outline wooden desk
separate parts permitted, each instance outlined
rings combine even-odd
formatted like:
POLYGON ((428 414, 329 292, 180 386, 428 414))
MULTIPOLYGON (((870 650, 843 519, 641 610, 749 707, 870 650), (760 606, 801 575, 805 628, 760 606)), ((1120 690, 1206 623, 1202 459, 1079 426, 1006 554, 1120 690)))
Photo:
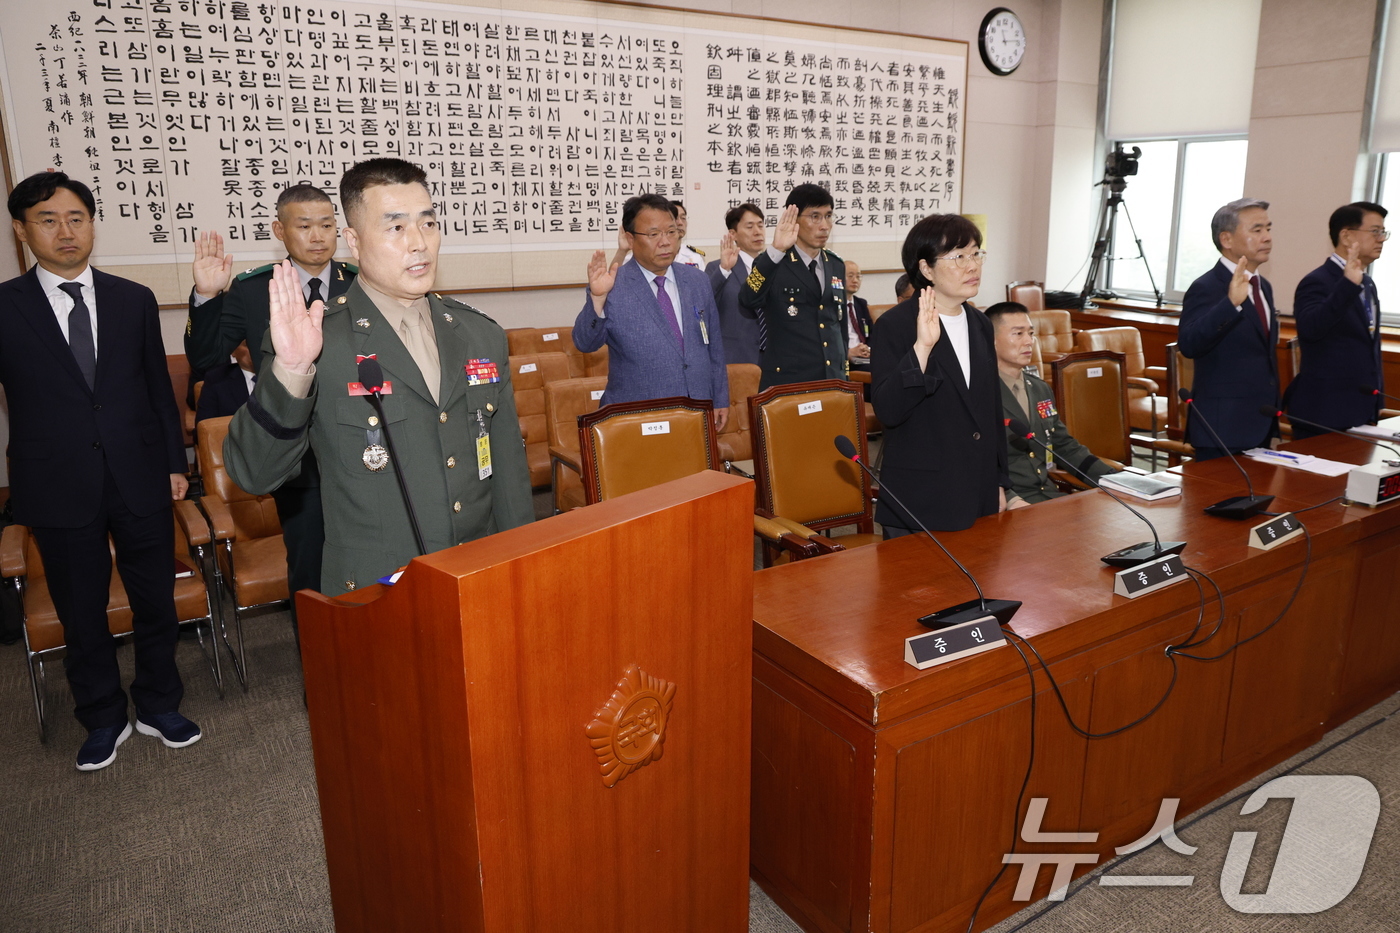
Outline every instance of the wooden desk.
MULTIPOLYGON (((922 631, 917 616, 973 596, 969 583, 920 535, 763 571, 755 576, 752 875, 788 913, 809 931, 961 931, 1021 824, 1011 813, 1027 765, 1030 693, 1023 659, 1010 646, 921 672, 903 662, 903 639, 922 631)), ((1394 607, 1400 591, 1400 508, 1347 508, 1335 503, 1302 514, 1313 540, 1306 584, 1281 623, 1216 662, 1180 660, 1176 687, 1160 710, 1143 724, 1111 738, 1087 740, 1073 733, 1037 665, 1036 764, 1026 797, 1049 797, 1043 830, 1100 833, 1095 845, 1019 845, 1019 851, 1094 852, 1102 860, 1149 830, 1163 797, 1180 797, 1182 816, 1316 740, 1330 727, 1400 687, 1400 636, 1394 607)), ((1173 671, 1164 646, 1181 643, 1198 622, 1198 590, 1186 582, 1132 601, 1112 595, 1112 574, 1097 557, 1148 536, 1144 525, 1101 493, 1086 493, 983 519, 972 530, 940 536, 994 596, 1026 601, 1010 628, 1033 642, 1052 669, 1075 721, 1096 733, 1118 728, 1145 714, 1167 689, 1173 671)), ((1162 538, 1186 540, 1185 562, 1209 574, 1226 594, 1223 619, 1210 599, 1200 633, 1220 629, 1197 653, 1213 655, 1267 626, 1284 607, 1302 568, 1306 546, 1296 541, 1264 553, 1246 547, 1247 525, 1204 515, 1203 506, 1241 492, 1238 473, 1228 461, 1186 466, 1183 496, 1166 502, 1135 504, 1156 523, 1162 538)), ((1276 494, 1275 509, 1299 509, 1339 495, 1345 482, 1249 463, 1257 488, 1276 494)), ((984 928, 1026 905, 1010 901, 1020 868, 1011 865, 981 911, 984 928)), ((1356 463, 1371 457, 1372 447, 1340 438, 1316 438, 1296 448, 1356 463)), ((1033 896, 1047 895, 1051 871, 1042 868, 1033 896)))

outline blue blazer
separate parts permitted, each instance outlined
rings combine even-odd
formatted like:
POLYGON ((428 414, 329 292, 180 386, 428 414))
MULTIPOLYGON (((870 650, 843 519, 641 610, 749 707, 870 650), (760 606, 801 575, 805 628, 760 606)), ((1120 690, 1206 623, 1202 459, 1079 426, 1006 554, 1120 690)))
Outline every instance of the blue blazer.
POLYGON ((1300 281, 1295 292, 1294 314, 1301 356, 1300 371, 1286 392, 1287 409, 1301 418, 1339 430, 1377 421, 1381 405, 1380 397, 1362 394, 1361 387, 1367 386, 1384 391, 1379 330, 1368 323, 1362 289, 1368 290, 1379 318, 1379 303, 1372 279, 1365 275, 1360 286, 1345 277, 1343 268, 1330 258, 1300 281))
MULTIPOLYGON (((1279 401, 1277 362, 1278 312, 1270 283, 1261 278, 1261 289, 1272 310, 1270 332, 1265 334, 1251 298, 1247 298, 1238 312, 1229 300, 1227 291, 1232 275, 1219 261, 1192 283, 1185 296, 1178 330, 1178 349, 1194 362, 1193 404, 1216 430, 1226 447, 1236 451, 1260 445, 1277 433, 1277 420, 1259 412, 1261 406, 1278 407, 1279 401)), ((1216 447, 1220 444, 1190 411, 1186 436, 1193 446, 1216 447)))
POLYGON ((110 472, 123 502, 138 517, 171 508, 170 473, 186 473, 188 465, 153 292, 146 286, 93 269, 97 316, 97 366, 94 388, 89 390, 33 268, 0 286, 0 380, 4 385, 10 413, 10 479, 15 522, 29 526, 77 528, 96 520, 103 501, 106 472, 110 472))
POLYGON ((711 282, 724 337, 724 350, 727 363, 747 363, 760 365, 760 343, 759 320, 744 315, 739 304, 739 293, 746 277, 742 260, 738 261, 728 277, 724 276, 718 260, 708 263, 704 271, 711 282))
POLYGON ((684 346, 679 346, 644 272, 633 258, 618 269, 614 286, 606 299, 602 319, 594 311, 588 292, 571 334, 576 347, 587 354, 606 344, 609 349, 607 388, 600 404, 607 404, 678 396, 711 400, 717 410, 730 405, 723 335, 710 281, 701 269, 683 264, 673 264, 681 305, 684 346), (706 345, 700 324, 703 317, 710 341, 706 345))

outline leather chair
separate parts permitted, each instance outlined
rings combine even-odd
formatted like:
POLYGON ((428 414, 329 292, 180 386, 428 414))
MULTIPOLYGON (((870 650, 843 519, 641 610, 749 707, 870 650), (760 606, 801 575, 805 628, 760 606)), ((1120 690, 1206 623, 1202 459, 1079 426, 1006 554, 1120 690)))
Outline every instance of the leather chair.
POLYGON ((721 458, 730 470, 746 476, 750 475, 730 466, 732 463, 753 460, 753 455, 748 400, 757 393, 761 378, 761 368, 754 364, 727 364, 730 400, 728 419, 723 431, 719 432, 718 439, 721 458))
MULTIPOLYGON (((790 532, 818 546, 818 553, 875 543, 882 539, 874 531, 871 491, 866 473, 839 453, 832 442, 838 434, 850 438, 864 461, 867 451, 863 398, 860 385, 838 379, 774 386, 750 399, 750 419, 753 432, 759 517, 778 522, 790 532), (823 530, 855 524, 856 533, 832 537, 819 534, 823 530)), ((764 563, 769 565, 782 544, 764 533, 763 527, 756 522, 756 530, 765 544, 764 563)), ((795 555, 778 553, 778 561, 795 555)))
POLYGON ((609 357, 607 344, 590 353, 583 353, 576 348, 571 340, 565 349, 569 366, 569 377, 574 378, 589 376, 608 376, 609 357))
MULTIPOLYGON (((10 525, 0 537, 0 571, 8 584, 16 587, 21 599, 26 657, 33 702, 41 742, 47 741, 46 710, 47 689, 45 661, 60 655, 65 651, 65 637, 48 585, 38 546, 26 526, 10 525)), ((214 612, 218 604, 216 595, 211 592, 209 567, 212 556, 210 530, 194 503, 185 499, 174 504, 175 546, 172 557, 180 559, 190 573, 175 578, 176 614, 181 626, 193 626, 219 696, 223 698, 221 662, 214 636, 214 612)), ((115 548, 107 614, 109 631, 116 639, 132 634, 132 609, 120 576, 115 570, 115 548)))
POLYGON ((584 506, 586 502, 582 482, 583 469, 580 457, 578 426, 579 416, 596 410, 607 384, 607 377, 583 377, 550 382, 545 385, 545 402, 555 514, 584 506))
POLYGON ((556 327, 540 328, 512 328, 507 330, 508 351, 511 356, 519 354, 534 354, 550 352, 567 352, 572 344, 570 325, 556 327))
POLYGON ((1166 452, 1169 466, 1174 466, 1188 458, 1194 458, 1194 448, 1186 439, 1186 420, 1189 407, 1179 399, 1180 389, 1185 388, 1189 390, 1193 382, 1194 362, 1179 352, 1177 345, 1174 341, 1166 346, 1167 360, 1167 399, 1168 405, 1164 437, 1155 438, 1155 450, 1166 452))
POLYGON ((1030 312, 1030 317, 1035 330, 1035 338, 1040 347, 1042 358, 1048 363, 1076 350, 1075 338, 1070 311, 1058 309, 1044 309, 1030 312))
POLYGON ((1043 282, 1026 280, 1009 283, 1006 287, 1006 293, 1007 301, 1019 303, 1026 307, 1028 311, 1041 311, 1045 310, 1043 282))
POLYGON ((1123 354, 1113 351, 1085 351, 1071 354, 1051 362, 1055 377, 1059 414, 1069 433, 1098 457, 1131 464, 1132 448, 1127 403, 1126 369, 1123 354))
MULTIPOLYGON (((873 405, 870 401, 864 399, 863 403, 865 422, 865 429, 868 436, 883 432, 883 426, 876 417, 873 405)), ((867 369, 858 369, 852 366, 848 374, 849 380, 862 386, 863 392, 869 392, 865 388, 873 383, 872 373, 867 369)))
POLYGON ((578 432, 585 498, 588 505, 711 469, 723 469, 712 414, 712 401, 675 397, 608 405, 578 417, 578 432), (652 430, 663 423, 665 431, 652 430))
POLYGON ((200 421, 197 452, 205 485, 205 494, 199 503, 208 521, 215 544, 214 576, 216 593, 221 594, 226 588, 232 598, 234 623, 238 645, 234 650, 221 619, 220 636, 233 657, 235 671, 243 688, 247 690, 247 668, 241 616, 251 610, 290 603, 285 546, 274 500, 271 495, 255 496, 244 491, 231 480, 224 465, 223 448, 231 415, 200 421))
POLYGON ((1146 432, 1154 438, 1166 425, 1168 417, 1168 399, 1162 395, 1159 379, 1165 379, 1166 370, 1162 367, 1147 368, 1139 330, 1133 326, 1115 327, 1083 330, 1077 334, 1078 349, 1085 351, 1113 350, 1124 355, 1128 397, 1130 425, 1134 430, 1146 432))
POLYGON ((549 431, 545 407, 545 385, 549 382, 558 381, 569 378, 569 362, 565 353, 552 353, 511 355, 510 359, 513 393, 526 452, 532 487, 548 486, 550 481, 549 431))

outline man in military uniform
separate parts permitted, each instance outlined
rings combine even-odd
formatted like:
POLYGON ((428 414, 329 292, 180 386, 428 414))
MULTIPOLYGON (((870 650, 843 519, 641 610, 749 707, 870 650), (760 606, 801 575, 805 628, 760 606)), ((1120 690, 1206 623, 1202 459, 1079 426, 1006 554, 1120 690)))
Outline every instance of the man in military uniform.
POLYGON ((767 341, 761 356, 762 374, 760 388, 813 380, 846 378, 848 336, 844 261, 824 247, 833 226, 833 199, 825 189, 813 184, 802 184, 791 190, 773 236, 773 244, 755 258, 752 269, 739 293, 740 310, 748 317, 762 317, 767 341))
POLYGON ((389 428, 428 553, 530 522, 534 516, 529 477, 512 391, 504 330, 484 315, 459 301, 432 293, 441 235, 423 170, 399 159, 373 159, 350 167, 339 184, 347 225, 343 233, 361 272, 345 295, 306 307, 299 292, 297 271, 289 260, 274 269, 263 372, 247 405, 233 418, 224 454, 231 478, 254 494, 274 488, 295 472, 307 449, 315 451, 321 467, 326 536, 322 562, 321 591, 334 595, 374 582, 419 554, 408 512, 386 452, 389 428), (358 362, 373 355, 385 374, 384 424, 359 385, 358 362))
MULTIPOLYGON (((197 242, 193 271, 195 285, 191 294, 184 349, 194 371, 203 372, 227 362, 234 349, 245 340, 255 373, 260 372, 263 340, 269 321, 269 288, 276 262, 240 273, 229 285, 232 255, 224 253, 221 235, 206 230, 197 242)), ((272 232, 285 245, 298 277, 306 304, 346 293, 356 274, 356 266, 332 260, 339 237, 334 205, 324 191, 306 183, 285 188, 278 197, 272 232)), ((290 592, 320 587, 320 564, 324 535, 318 469, 314 454, 308 453, 298 473, 273 491, 286 547, 290 592)))
POLYGON ((1008 434, 1009 468, 1013 494, 1029 503, 1043 502, 1063 495, 1048 474, 1055 460, 1075 466, 1093 479, 1119 471, 1123 467, 1114 461, 1099 459, 1071 436, 1058 416, 1053 392, 1047 383, 1025 370, 1032 359, 1034 331, 1027 309, 1017 302, 1002 302, 992 306, 985 313, 995 326, 995 341, 1004 417, 1024 422, 1050 450, 1049 458, 1045 449, 1023 437, 1008 434))
POLYGON ((687 219, 687 213, 683 203, 678 200, 670 200, 671 205, 675 208, 676 218, 676 225, 679 232, 680 244, 674 261, 686 265, 691 265, 703 271, 706 263, 706 254, 701 250, 690 245, 685 242, 688 228, 687 219))

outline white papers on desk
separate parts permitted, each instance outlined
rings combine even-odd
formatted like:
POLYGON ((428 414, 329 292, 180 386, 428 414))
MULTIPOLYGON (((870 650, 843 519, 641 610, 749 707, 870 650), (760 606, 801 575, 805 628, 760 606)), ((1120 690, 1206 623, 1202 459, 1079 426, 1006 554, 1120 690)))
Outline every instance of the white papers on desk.
POLYGON ((1333 477, 1346 475, 1356 465, 1306 455, 1263 448, 1254 448, 1244 452, 1250 459, 1275 465, 1297 469, 1314 474, 1333 477))
POLYGON ((1348 433, 1388 441, 1393 441, 1400 438, 1400 432, 1377 425, 1362 425, 1348 429, 1348 433))

